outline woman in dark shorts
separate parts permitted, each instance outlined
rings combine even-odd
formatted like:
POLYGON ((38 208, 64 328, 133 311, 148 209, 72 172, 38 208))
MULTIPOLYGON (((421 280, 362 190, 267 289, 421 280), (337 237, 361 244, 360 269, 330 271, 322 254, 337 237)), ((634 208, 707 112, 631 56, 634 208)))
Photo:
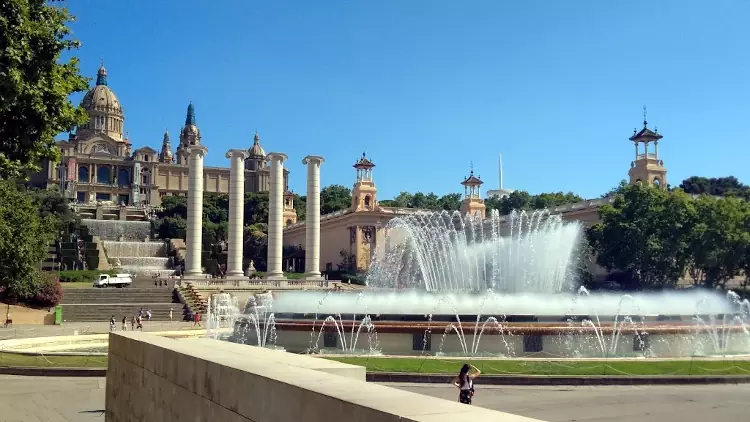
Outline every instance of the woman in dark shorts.
POLYGON ((470 405, 472 404, 472 399, 474 392, 473 380, 478 377, 482 372, 475 367, 467 363, 463 365, 458 376, 453 379, 452 384, 459 388, 459 402, 470 405))

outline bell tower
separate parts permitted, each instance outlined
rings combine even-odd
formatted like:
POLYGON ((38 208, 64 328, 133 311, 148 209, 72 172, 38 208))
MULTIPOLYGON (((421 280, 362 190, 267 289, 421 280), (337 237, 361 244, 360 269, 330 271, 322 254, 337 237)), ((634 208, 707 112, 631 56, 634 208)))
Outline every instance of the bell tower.
POLYGON ((464 185, 465 193, 464 199, 461 204, 460 210, 462 214, 468 214, 474 216, 478 216, 482 219, 485 219, 486 211, 486 207, 481 197, 480 187, 484 183, 480 178, 474 175, 473 165, 470 174, 460 185, 464 185))
POLYGON ((283 227, 286 227, 297 222, 297 215, 296 211, 294 207, 294 194, 291 190, 286 190, 284 194, 283 201, 283 227))
POLYGON ((376 195, 377 189, 372 178, 372 170, 376 165, 366 157, 364 152, 362 156, 353 166, 356 170, 357 177, 356 182, 353 187, 352 196, 352 200, 351 211, 375 211, 379 208, 376 195))
POLYGON ((658 143, 662 138, 657 129, 652 130, 648 128, 646 116, 646 107, 644 107, 644 113, 643 128, 638 132, 635 128, 633 134, 629 139, 635 144, 635 160, 631 162, 631 167, 629 171, 630 184, 642 183, 663 189, 667 189, 667 171, 662 160, 659 159, 658 152, 658 143), (653 144, 653 152, 648 151, 651 144, 653 144))

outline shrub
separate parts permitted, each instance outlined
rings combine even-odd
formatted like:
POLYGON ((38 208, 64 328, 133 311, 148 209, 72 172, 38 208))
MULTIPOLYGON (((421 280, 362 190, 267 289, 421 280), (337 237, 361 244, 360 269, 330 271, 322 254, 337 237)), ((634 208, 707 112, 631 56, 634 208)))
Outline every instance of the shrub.
POLYGON ((57 305, 62 301, 64 293, 61 285, 57 280, 49 278, 44 278, 39 289, 34 296, 28 299, 27 301, 31 306, 46 307, 51 307, 57 305))
POLYGON ((100 274, 108 274, 113 275, 117 272, 111 271, 89 270, 73 270, 69 271, 61 271, 60 274, 59 280, 61 283, 72 282, 92 282, 97 279, 100 274))

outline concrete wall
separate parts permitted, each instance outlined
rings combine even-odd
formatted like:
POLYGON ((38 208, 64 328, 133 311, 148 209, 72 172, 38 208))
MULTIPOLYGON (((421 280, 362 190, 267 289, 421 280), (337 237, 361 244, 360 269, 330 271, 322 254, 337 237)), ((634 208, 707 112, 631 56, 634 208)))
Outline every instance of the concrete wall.
POLYGON ((363 381, 364 368, 303 356, 211 340, 174 340, 143 333, 110 333, 106 399, 106 420, 110 422, 131 421, 209 421, 235 422, 244 421, 267 422, 303 421, 308 422, 364 421, 369 422, 438 422, 452 420, 526 422, 532 419, 407 392, 363 381))

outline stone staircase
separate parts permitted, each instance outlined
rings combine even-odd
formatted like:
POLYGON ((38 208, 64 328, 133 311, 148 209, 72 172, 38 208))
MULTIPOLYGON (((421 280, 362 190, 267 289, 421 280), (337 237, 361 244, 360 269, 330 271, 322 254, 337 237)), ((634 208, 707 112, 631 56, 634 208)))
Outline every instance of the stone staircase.
POLYGON ((63 322, 85 322, 108 321, 113 314, 118 325, 123 316, 128 317, 135 316, 140 308, 152 311, 152 321, 169 321, 169 310, 173 309, 173 320, 178 321, 184 318, 184 305, 175 301, 174 289, 170 287, 148 287, 137 288, 131 287, 119 289, 115 288, 65 288, 62 306, 62 316, 63 322))

